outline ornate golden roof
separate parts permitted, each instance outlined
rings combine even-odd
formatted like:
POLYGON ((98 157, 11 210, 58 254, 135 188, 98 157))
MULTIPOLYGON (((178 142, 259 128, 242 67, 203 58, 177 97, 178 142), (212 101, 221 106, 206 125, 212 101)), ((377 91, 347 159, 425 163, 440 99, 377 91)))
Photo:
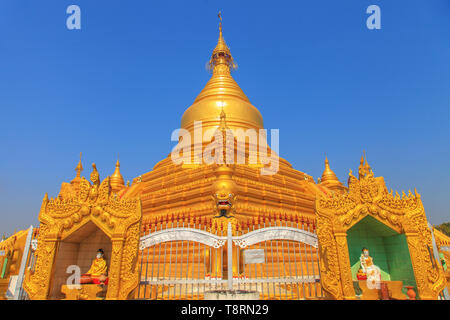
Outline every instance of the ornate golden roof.
POLYGON ((120 172, 120 164, 119 160, 117 160, 114 173, 110 176, 110 182, 111 188, 113 192, 117 192, 123 188, 125 187, 124 181, 123 177, 120 172))
POLYGON ((227 115, 227 123, 231 129, 240 128, 244 129, 253 128, 258 129, 263 128, 263 120, 259 111, 252 105, 247 97, 239 86, 231 76, 231 71, 237 68, 229 48, 225 42, 222 31, 222 24, 220 19, 218 43, 213 51, 209 62, 209 66, 212 71, 212 76, 204 88, 197 97, 194 102, 185 112, 181 121, 181 127, 188 130, 193 130, 194 121, 202 121, 203 129, 205 130, 212 127, 217 127, 220 123, 220 119, 221 107, 227 115))

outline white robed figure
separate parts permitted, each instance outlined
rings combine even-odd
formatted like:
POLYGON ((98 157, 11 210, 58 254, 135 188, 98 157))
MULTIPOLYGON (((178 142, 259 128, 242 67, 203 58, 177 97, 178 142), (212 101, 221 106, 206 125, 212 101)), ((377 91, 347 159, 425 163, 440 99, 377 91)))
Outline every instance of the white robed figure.
POLYGON ((366 274, 367 278, 367 287, 370 289, 380 289, 381 275, 381 273, 380 268, 373 263, 373 258, 369 256, 369 251, 367 248, 363 248, 362 251, 361 258, 360 256, 361 267, 363 271, 366 274))

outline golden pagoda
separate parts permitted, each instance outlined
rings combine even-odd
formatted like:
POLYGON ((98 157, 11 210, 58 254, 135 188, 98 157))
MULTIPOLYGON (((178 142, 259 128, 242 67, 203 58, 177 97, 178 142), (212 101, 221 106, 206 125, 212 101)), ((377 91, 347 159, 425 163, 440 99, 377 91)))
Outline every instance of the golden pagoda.
MULTIPOLYGON (((227 139, 234 141, 233 164, 202 163, 174 164, 170 155, 156 164, 152 170, 134 179, 132 185, 118 192, 121 197, 135 196, 139 192, 142 203, 142 234, 176 226, 193 227, 224 235, 228 221, 233 224, 233 235, 269 226, 294 226, 314 232, 315 226, 314 202, 317 194, 327 195, 346 190, 331 170, 327 159, 322 183, 316 184, 312 176, 297 170, 285 159, 279 158, 279 168, 275 174, 261 174, 261 168, 268 165, 261 161, 260 149, 255 147, 257 163, 250 162, 253 141, 246 136, 244 151, 238 149, 238 138, 226 134, 226 130, 259 130, 264 128, 262 116, 230 74, 237 66, 223 36, 222 25, 220 21, 218 42, 211 55, 208 65, 212 72, 211 78, 189 108, 183 113, 180 127, 195 136, 196 124, 201 121, 202 130, 218 130, 223 135, 223 145, 227 144, 227 139), (245 163, 240 164, 235 160, 244 153, 245 163)), ((267 253, 267 259, 272 261, 272 266, 266 270, 260 265, 254 269, 244 271, 242 250, 233 249, 233 276, 247 276, 256 277, 259 273, 274 278, 280 275, 293 276, 295 272, 303 272, 311 277, 319 274, 317 252, 315 248, 303 244, 296 249, 284 246, 280 241, 275 241, 278 252, 267 253), (283 261, 297 265, 289 270, 283 261), (302 259, 295 250, 301 250, 306 254, 302 259)), ((190 274, 194 270, 208 269, 212 272, 211 277, 227 277, 218 270, 226 273, 227 247, 222 254, 201 255, 199 259, 205 259, 205 268, 201 262, 194 266, 192 261, 198 255, 185 244, 174 255, 171 248, 170 257, 155 261, 160 254, 156 246, 140 257, 141 265, 152 265, 163 273, 166 278, 176 278, 177 270, 172 267, 177 263, 190 274)), ((262 293, 265 298, 277 297, 281 299, 287 299, 318 295, 321 291, 313 285, 298 285, 282 292, 262 293)), ((190 146, 192 160, 195 153, 204 151, 212 139, 204 139, 199 143, 194 139, 190 146)), ((145 288, 141 296, 156 298, 165 294, 171 296, 170 287, 160 286, 148 294, 145 288)), ((195 297, 173 292, 173 299, 191 299, 195 297)), ((279 156, 268 147, 271 155, 279 156)))
MULTIPOLYGON (((258 150, 258 164, 233 164, 232 180, 237 184, 236 219, 241 222, 257 219, 284 220, 301 219, 312 223, 314 219, 314 200, 317 193, 327 193, 343 189, 342 185, 329 168, 327 160, 322 184, 316 184, 311 176, 293 168, 289 162, 280 157, 278 173, 271 175, 263 175, 259 172, 261 167, 258 150)), ((187 165, 181 164, 175 165, 169 156, 154 166, 152 170, 135 179, 131 190, 140 189, 143 209, 143 225, 148 224, 154 221, 170 221, 188 217, 195 218, 212 217, 215 205, 211 200, 212 193, 211 186, 216 180, 215 165, 199 164, 187 165)), ((230 74, 237 66, 223 36, 222 25, 220 21, 218 42, 211 55, 209 66, 212 71, 212 76, 193 103, 184 113, 181 120, 181 128, 194 133, 194 121, 201 121, 203 130, 220 127, 222 113, 226 115, 226 126, 232 130, 263 129, 263 118, 257 108, 251 104, 249 99, 230 74)), ((204 148, 209 141, 203 141, 202 145, 191 143, 192 151, 204 148)), ((249 142, 247 139, 245 155, 247 160, 249 156, 249 142)))

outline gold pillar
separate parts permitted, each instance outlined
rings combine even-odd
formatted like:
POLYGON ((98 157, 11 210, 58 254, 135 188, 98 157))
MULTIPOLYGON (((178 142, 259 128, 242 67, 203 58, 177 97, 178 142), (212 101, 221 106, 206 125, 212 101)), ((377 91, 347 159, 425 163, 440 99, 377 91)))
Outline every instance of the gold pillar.
MULTIPOLYGON (((110 268, 108 284, 107 299, 116 300, 118 296, 119 291, 120 273, 120 268, 110 268)), ((111 239, 112 244, 111 265, 119 265, 122 259, 123 245, 123 238, 119 237, 115 237, 111 239)))
POLYGON ((338 231, 340 232, 335 232, 335 237, 338 248, 339 270, 340 268, 341 281, 343 296, 344 299, 348 300, 352 300, 356 299, 355 292, 353 287, 353 283, 352 279, 351 270, 347 240, 347 233, 343 231, 338 231))

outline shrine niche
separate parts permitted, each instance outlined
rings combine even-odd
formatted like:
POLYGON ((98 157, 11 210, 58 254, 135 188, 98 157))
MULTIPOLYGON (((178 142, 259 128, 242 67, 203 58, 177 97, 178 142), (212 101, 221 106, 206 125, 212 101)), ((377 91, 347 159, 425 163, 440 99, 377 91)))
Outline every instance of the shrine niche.
POLYGON ((432 237, 420 196, 417 192, 400 195, 388 192, 383 177, 375 177, 365 158, 361 158, 358 180, 350 170, 348 184, 348 192, 343 194, 319 195, 315 202, 315 210, 317 217, 317 232, 319 243, 319 252, 321 272, 321 283, 327 297, 333 299, 356 299, 354 281, 360 279, 368 279, 365 271, 378 278, 382 284, 402 287, 415 289, 420 299, 437 299, 446 282, 443 269, 433 255, 432 237))
POLYGON ((138 283, 138 246, 140 234, 141 210, 140 198, 120 198, 117 193, 112 192, 110 176, 101 182, 95 164, 93 164, 93 170, 90 177, 92 184, 79 174, 83 167, 77 168, 77 177, 70 184, 64 184, 57 199, 49 199, 45 194, 39 215, 40 229, 34 271, 26 270, 24 288, 31 299, 43 300, 48 299, 127 299, 131 296, 138 283), (66 285, 67 279, 71 274, 67 272, 69 266, 78 266, 82 275, 80 285, 74 289, 66 285))

